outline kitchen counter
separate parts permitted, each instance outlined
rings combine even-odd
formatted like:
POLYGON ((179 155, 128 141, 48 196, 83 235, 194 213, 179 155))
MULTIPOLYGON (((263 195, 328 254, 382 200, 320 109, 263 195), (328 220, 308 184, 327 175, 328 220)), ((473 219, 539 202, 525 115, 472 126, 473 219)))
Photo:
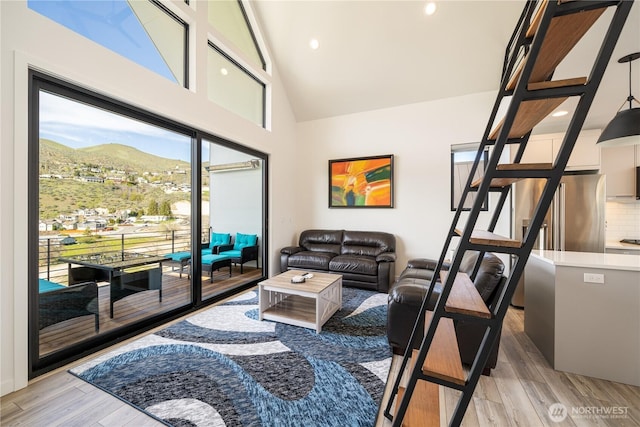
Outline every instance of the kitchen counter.
POLYGON ((633 385, 640 386, 640 255, 546 251, 532 251, 525 269, 525 331, 554 369, 633 385))
POLYGON ((614 250, 633 251, 637 251, 638 255, 640 255, 640 245, 631 244, 627 243, 623 243, 618 241, 607 241, 605 244, 605 250, 614 250))
POLYGON ((531 256, 536 257, 543 261, 548 262, 556 266, 562 266, 617 270, 632 271, 640 271, 640 251, 638 255, 628 254, 598 253, 555 251, 532 250, 531 256))

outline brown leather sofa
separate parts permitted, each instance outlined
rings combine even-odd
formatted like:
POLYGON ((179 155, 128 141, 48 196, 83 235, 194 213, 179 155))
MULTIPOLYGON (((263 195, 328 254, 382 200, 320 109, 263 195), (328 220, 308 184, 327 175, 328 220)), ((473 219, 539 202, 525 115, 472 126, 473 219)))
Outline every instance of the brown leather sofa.
POLYGON ((298 246, 285 247, 281 249, 281 272, 292 269, 308 271, 315 271, 342 274, 343 285, 373 290, 387 293, 395 278, 395 263, 396 257, 395 248, 396 240, 394 235, 382 232, 366 231, 331 230, 305 230, 300 234, 298 246))
MULTIPOLYGON (((389 294, 387 325, 388 340, 395 354, 403 354, 407 345, 423 299, 427 292, 437 264, 436 260, 420 258, 410 260, 406 268, 393 286, 389 294)), ((504 269, 504 264, 498 257, 491 253, 485 253, 479 267, 474 283, 482 298, 489 307, 494 303, 499 291, 506 279, 503 275, 504 269)), ((477 324, 457 319, 454 323, 461 357, 463 363, 470 366, 473 362, 478 348, 483 338, 485 328, 477 324)), ((471 274, 478 256, 478 252, 466 252, 463 258, 459 271, 471 274)), ((496 365, 499 343, 498 337, 483 371, 487 376, 496 365)), ((433 310, 442 289, 442 284, 437 281, 427 307, 428 310, 433 310)), ((421 341, 415 340, 413 347, 418 348, 421 341)), ((424 331, 424 324, 420 324, 419 330, 424 331)))

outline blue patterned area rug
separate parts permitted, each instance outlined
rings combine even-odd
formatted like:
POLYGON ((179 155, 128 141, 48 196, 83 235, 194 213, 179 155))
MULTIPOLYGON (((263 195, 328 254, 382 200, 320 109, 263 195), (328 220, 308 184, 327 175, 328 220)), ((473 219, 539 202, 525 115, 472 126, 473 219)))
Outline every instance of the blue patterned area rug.
POLYGON ((70 372, 168 425, 177 426, 319 426, 373 426, 383 394, 392 356, 386 337, 387 294, 344 287, 343 292, 343 307, 324 325, 319 335, 312 330, 258 319, 258 300, 256 291, 251 291, 74 368, 70 372))

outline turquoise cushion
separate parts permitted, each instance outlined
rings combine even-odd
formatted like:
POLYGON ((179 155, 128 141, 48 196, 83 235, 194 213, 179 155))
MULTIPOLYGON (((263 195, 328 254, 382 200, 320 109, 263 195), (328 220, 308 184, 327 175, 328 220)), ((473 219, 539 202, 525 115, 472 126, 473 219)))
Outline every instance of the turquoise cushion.
POLYGON ((211 234, 210 244, 209 247, 211 248, 214 246, 230 244, 231 237, 230 234, 226 233, 215 233, 215 232, 211 234))
POLYGON ((225 254, 227 253, 223 254, 217 254, 203 255, 201 260, 203 265, 204 264, 209 265, 217 261, 218 261, 230 258, 231 257, 225 254))
POLYGON ((171 260, 177 262, 181 262, 187 260, 191 258, 191 253, 188 251, 183 251, 181 252, 177 252, 166 254, 165 253, 165 257, 171 258, 171 260))
POLYGON ((239 250, 228 250, 230 251, 225 251, 220 254, 223 255, 227 258, 240 258, 241 256, 241 251, 239 250))
POLYGON ((58 283, 52 282, 48 280, 44 279, 39 279, 39 293, 49 292, 54 290, 59 289, 65 288, 65 286, 58 283))
POLYGON ((252 235, 237 233, 233 249, 236 250, 240 250, 245 247, 255 246, 257 243, 257 235, 252 235))

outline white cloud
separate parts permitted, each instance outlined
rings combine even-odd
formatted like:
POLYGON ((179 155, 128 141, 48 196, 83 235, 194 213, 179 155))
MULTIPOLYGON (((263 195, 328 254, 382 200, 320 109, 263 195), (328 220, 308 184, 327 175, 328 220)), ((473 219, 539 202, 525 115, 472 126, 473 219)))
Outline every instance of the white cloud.
MULTIPOLYGON (((173 132, 135 120, 104 110, 42 91, 40 95, 40 124, 42 129, 65 127, 69 129, 80 128, 85 131, 89 130, 94 132, 99 131, 131 133, 148 136, 157 137, 164 139, 173 139, 173 132)), ((180 135, 179 139, 184 140, 184 136, 180 135)))

